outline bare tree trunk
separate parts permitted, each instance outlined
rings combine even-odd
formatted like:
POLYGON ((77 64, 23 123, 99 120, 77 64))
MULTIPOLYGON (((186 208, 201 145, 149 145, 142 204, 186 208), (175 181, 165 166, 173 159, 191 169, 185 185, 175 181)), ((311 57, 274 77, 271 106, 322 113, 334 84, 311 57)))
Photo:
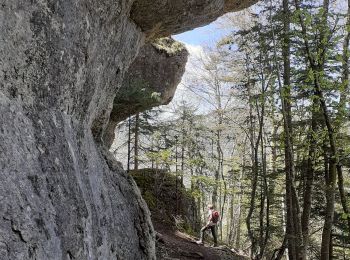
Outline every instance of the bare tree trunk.
POLYGON ((287 247, 287 241, 286 236, 285 236, 281 246, 279 249, 275 250, 275 251, 271 259, 272 260, 281 260, 285 253, 285 251, 287 247))
POLYGON ((270 223, 270 202, 268 185, 267 176, 267 167, 266 154, 265 150, 263 146, 263 137, 261 143, 262 149, 261 147, 262 161, 262 175, 263 179, 262 190, 263 195, 262 198, 264 205, 266 200, 266 204, 265 215, 266 223, 264 227, 263 226, 264 233, 261 237, 262 240, 260 246, 260 259, 262 259, 264 255, 267 244, 269 239, 270 223))
MULTIPOLYGON (((236 227, 235 228, 234 210, 234 195, 231 195, 229 211, 229 223, 227 226, 227 244, 231 245, 232 244, 233 244, 234 235, 234 231, 236 227)), ((234 188, 232 188, 232 193, 234 193, 234 188)))
MULTIPOLYGON (((224 219, 225 207, 226 202, 227 198, 227 185, 226 180, 224 174, 223 164, 224 156, 221 146, 220 144, 219 148, 221 156, 220 157, 220 168, 222 184, 220 181, 220 193, 222 198, 221 208, 221 219, 224 219), (223 183, 223 188, 222 186, 223 183), (223 191, 223 195, 222 193, 223 191)), ((222 239, 223 231, 222 233, 223 228, 223 221, 220 221, 220 231, 221 241, 223 238, 222 239)))
MULTIPOLYGON (((236 229, 237 229, 236 233, 235 244, 236 249, 240 249, 241 245, 241 220, 242 222, 241 217, 241 211, 239 211, 237 221, 237 225, 236 229)), ((239 202, 241 206, 242 200, 241 202, 242 198, 241 196, 240 198, 240 202, 239 202)))
POLYGON ((270 220, 269 211, 269 192, 267 184, 267 166, 265 146, 264 138, 263 133, 265 117, 266 92, 269 86, 265 79, 265 61, 262 57, 264 53, 261 50, 259 57, 260 68, 261 86, 261 95, 262 97, 260 106, 256 101, 259 120, 260 129, 261 133, 259 131, 260 139, 261 167, 261 183, 260 188, 261 192, 260 207, 260 229, 259 248, 260 250, 257 259, 262 259, 264 255, 265 250, 269 237, 270 220), (258 106, 262 107, 261 108, 261 112, 259 112, 258 106), (266 217, 266 222, 264 225, 264 220, 266 217), (266 203, 266 209, 265 206, 265 201, 266 203))
POLYGON ((326 203, 325 220, 322 234, 321 253, 321 260, 327 260, 332 258, 331 251, 332 245, 332 228, 334 215, 335 193, 336 171, 336 163, 332 149, 331 147, 328 156, 327 153, 327 147, 324 147, 325 178, 326 182, 326 203))
MULTIPOLYGON (((184 127, 185 121, 185 114, 183 114, 182 117, 182 127, 181 132, 182 136, 181 147, 181 175, 180 180, 181 178, 180 185, 183 185, 183 178, 184 172, 185 156, 185 125, 184 127)), ((183 113, 185 113, 184 111, 183 113)))
POLYGON ((127 164, 127 170, 129 173, 130 169, 131 153, 131 117, 129 117, 128 122, 128 147, 127 164))
POLYGON ((138 112, 135 116, 135 125, 134 136, 135 140, 134 141, 134 170, 138 170, 139 162, 139 128, 139 123, 140 117, 138 112))
MULTIPOLYGON (((290 78, 290 19, 289 1, 287 0, 283 0, 284 26, 284 32, 282 52, 284 68, 283 79, 283 87, 281 90, 282 110, 284 122, 285 144, 285 159, 286 181, 286 195, 287 217, 286 238, 287 240, 289 259, 302 259, 303 241, 301 233, 301 224, 299 203, 294 183, 295 174, 294 165, 293 147, 292 128, 291 103, 291 94, 290 89, 291 85, 290 78)), ((277 54, 275 50, 275 58, 277 54)), ((280 88, 282 84, 279 82, 280 88)), ((276 65, 278 69, 277 61, 276 65)))
MULTIPOLYGON (((178 175, 178 137, 176 134, 175 139, 175 167, 176 185, 176 213, 178 216, 179 212, 179 187, 178 182, 179 184, 178 175)), ((200 201, 198 204, 198 210, 200 210, 200 201)))
MULTIPOLYGON (((269 221, 266 221, 266 227, 264 224, 265 214, 265 203, 267 196, 267 190, 266 169, 266 161, 266 157, 264 153, 264 147, 263 138, 261 138, 261 149, 262 169, 260 189, 260 205, 259 220, 260 224, 259 229, 259 247, 260 251, 258 257, 257 255, 257 259, 262 259, 263 257, 267 241, 268 229, 269 229, 268 222, 269 221)), ((268 220, 269 216, 267 215, 266 214, 266 219, 268 220)), ((269 209, 266 209, 267 213, 269 209)))
POLYGON ((281 204, 282 208, 282 225, 284 228, 285 235, 281 247, 276 251, 277 253, 275 260, 280 260, 284 255, 286 260, 289 260, 288 246, 287 242, 288 243, 286 228, 286 205, 284 200, 283 199, 281 204))
MULTIPOLYGON (((315 161, 316 141, 315 139, 317 123, 315 117, 315 112, 312 112, 311 129, 309 135, 309 141, 310 145, 309 150, 307 161, 306 179, 303 191, 303 202, 302 225, 302 229, 303 239, 304 245, 302 255, 303 253, 303 259, 307 259, 307 251, 309 243, 309 224, 310 216, 312 201, 312 193, 314 176, 315 168, 315 161)), ((315 107, 314 104, 313 111, 315 107)))
MULTIPOLYGON (((217 199, 218 189, 219 187, 220 197, 219 195, 220 204, 218 208, 221 209, 221 202, 222 198, 221 193, 222 189, 221 188, 220 176, 224 177, 223 176, 223 154, 221 144, 221 140, 223 120, 222 94, 221 89, 220 83, 219 83, 217 78, 215 74, 214 84, 214 88, 216 109, 217 119, 218 117, 217 126, 218 128, 216 132, 216 139, 217 161, 217 168, 215 172, 215 182, 212 200, 212 204, 216 207, 217 207, 217 199)), ((222 237, 222 220, 220 223, 220 231, 222 237)))
POLYGON ((240 249, 241 243, 241 220, 242 204, 243 190, 243 186, 242 181, 245 174, 246 161, 245 160, 245 154, 246 140, 244 143, 244 149, 242 163, 242 168, 239 180, 239 191, 238 208, 237 219, 236 230, 235 243, 236 249, 240 249))
MULTIPOLYGON (((220 180, 221 170, 222 151, 221 148, 221 131, 222 130, 218 129, 216 134, 217 134, 216 146, 217 154, 217 168, 215 172, 215 182, 213 196, 213 200, 212 204, 220 211, 221 211, 222 203, 222 189, 220 180), (219 199, 219 205, 217 205, 218 203, 218 197, 219 199), (219 192, 219 197, 218 195, 219 192)), ((222 241, 222 221, 220 221, 219 229, 220 231, 220 237, 222 241)), ((219 118, 218 127, 220 128, 222 124, 221 116, 219 114, 219 118)), ((222 214, 221 217, 222 219, 222 214)))
MULTIPOLYGON (((251 259, 256 254, 257 240, 252 229, 251 224, 253 214, 255 207, 256 194, 258 178, 258 153, 260 140, 260 136, 262 132, 262 124, 259 125, 259 135, 255 141, 255 136, 254 125, 255 127, 253 116, 253 107, 252 102, 253 102, 252 98, 249 73, 249 68, 247 64, 248 75, 248 81, 247 86, 249 101, 249 110, 250 132, 250 142, 252 153, 252 172, 251 191, 249 209, 246 219, 246 224, 249 237, 251 241, 251 259)), ((248 56, 247 58, 247 62, 248 64, 248 56)))

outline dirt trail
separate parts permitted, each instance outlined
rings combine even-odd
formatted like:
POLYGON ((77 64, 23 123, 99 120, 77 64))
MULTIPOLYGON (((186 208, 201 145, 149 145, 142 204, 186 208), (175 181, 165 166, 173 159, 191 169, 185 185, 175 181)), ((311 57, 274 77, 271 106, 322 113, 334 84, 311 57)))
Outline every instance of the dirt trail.
POLYGON ((214 248, 210 246, 210 243, 206 243, 205 245, 199 245, 195 243, 195 238, 187 234, 158 225, 154 225, 156 230, 160 235, 157 244, 157 249, 159 252, 158 259, 167 260, 184 259, 182 260, 194 259, 217 260, 244 260, 249 259, 249 258, 242 256, 237 255, 228 248, 223 246, 214 248))

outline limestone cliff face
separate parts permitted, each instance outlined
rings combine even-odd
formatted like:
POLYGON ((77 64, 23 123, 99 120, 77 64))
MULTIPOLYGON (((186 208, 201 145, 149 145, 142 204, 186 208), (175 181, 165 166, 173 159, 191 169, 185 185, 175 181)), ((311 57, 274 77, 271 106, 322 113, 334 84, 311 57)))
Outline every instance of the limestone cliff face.
POLYGON ((185 66, 187 61, 188 53, 183 44, 177 42, 170 38, 161 38, 142 47, 137 57, 129 68, 125 76, 121 87, 118 91, 113 103, 113 108, 107 128, 105 132, 104 141, 105 145, 109 147, 112 145, 114 138, 114 132, 117 124, 125 119, 129 116, 152 108, 156 106, 168 104, 172 99, 175 93, 177 86, 180 82, 185 70, 185 66))
POLYGON ((117 259, 152 259, 154 255, 153 231, 148 211, 133 181, 116 163, 99 141, 102 130, 107 121, 115 93, 122 80, 124 72, 136 54, 143 40, 143 35, 137 26, 128 19, 132 1, 32 1, 10 0, 1 2, 0 9, 0 187, 0 259, 117 259))
POLYGON ((153 39, 162 36, 184 32, 209 23, 225 13, 231 11, 238 11, 248 7, 258 0, 171 0, 135 0, 131 13, 131 17, 142 29, 146 34, 148 39, 153 39))
MULTIPOLYGON (((177 15, 178 9, 171 9, 169 4, 177 1, 159 1, 169 3, 163 7, 152 1, 148 1, 150 10, 140 6, 141 0, 134 4, 132 0, 105 1, 37 0, 0 0, 0 218, 0 259, 155 259, 154 233, 147 208, 133 180, 121 168, 102 143, 102 138, 108 123, 115 96, 122 84, 125 73, 143 44, 151 30, 156 37, 178 31, 188 29, 190 22, 181 20, 166 23, 162 32, 156 33, 157 24, 149 24, 139 19, 144 11, 145 18, 156 8, 166 8, 170 18, 177 15), (135 15, 135 22, 130 19, 131 9, 135 15)), ((201 10, 204 5, 192 6, 183 5, 183 12, 191 12, 191 18, 201 16, 200 21, 205 23, 215 18, 209 15, 207 21, 201 10), (195 14, 190 8, 198 8, 195 14)))

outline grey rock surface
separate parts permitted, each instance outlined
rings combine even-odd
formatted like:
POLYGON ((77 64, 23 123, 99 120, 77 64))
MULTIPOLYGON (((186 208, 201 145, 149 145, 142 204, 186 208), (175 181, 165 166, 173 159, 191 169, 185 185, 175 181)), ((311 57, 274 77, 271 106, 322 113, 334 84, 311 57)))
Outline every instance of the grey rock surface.
POLYGON ((148 39, 153 39, 162 36, 167 36, 171 34, 175 34, 190 30, 208 24, 227 12, 234 11, 238 11, 248 7, 259 0, 170 0, 166 1, 162 0, 135 0, 131 12, 131 17, 142 29, 146 34, 148 39))
MULTIPOLYGON (((121 168, 102 143, 102 137, 108 123, 115 95, 122 84, 123 77, 145 40, 145 32, 142 21, 133 22, 130 17, 133 0, 76 1, 66 0, 0 0, 0 200, 0 259, 151 259, 155 258, 155 238, 149 212, 133 180, 121 168)), ((169 32, 189 29, 189 23, 179 20, 165 31, 169 32)), ((138 10, 139 6, 133 5, 134 14, 146 11, 145 16, 153 10, 138 10)), ((183 12, 188 12, 194 15, 189 6, 184 6, 183 12)), ((164 6, 172 17, 172 10, 168 4, 164 6)), ((205 21, 205 14, 195 13, 205 21)), ((163 8, 154 3, 153 8, 163 8)), ((147 25, 147 30, 157 31, 151 28, 147 25)), ((209 16, 208 21, 215 17, 209 16)))
POLYGON ((104 140, 104 144, 109 147, 111 146, 115 137, 114 131, 118 123, 124 120, 131 115, 150 109, 156 106, 168 104, 172 99, 184 73, 188 57, 188 53, 183 44, 177 42, 170 38, 161 38, 154 42, 144 45, 141 49, 137 57, 129 68, 124 78, 123 83, 114 100, 113 108, 107 128, 105 132, 104 140))
POLYGON ((121 83, 125 71, 136 54, 143 40, 143 35, 134 23, 128 19, 132 1, 30 1, 12 0, 2 2, 0 6, 0 181, 0 259, 153 259, 155 254, 154 233, 148 211, 133 180, 123 171, 100 143, 102 129, 107 122, 114 95, 121 83))

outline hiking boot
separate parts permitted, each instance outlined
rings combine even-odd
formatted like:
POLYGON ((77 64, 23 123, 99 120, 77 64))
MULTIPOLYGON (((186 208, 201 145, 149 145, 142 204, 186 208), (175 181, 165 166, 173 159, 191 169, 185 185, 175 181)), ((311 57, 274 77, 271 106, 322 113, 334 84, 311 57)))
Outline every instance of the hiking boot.
POLYGON ((201 240, 195 242, 199 245, 203 245, 203 241, 201 240))

